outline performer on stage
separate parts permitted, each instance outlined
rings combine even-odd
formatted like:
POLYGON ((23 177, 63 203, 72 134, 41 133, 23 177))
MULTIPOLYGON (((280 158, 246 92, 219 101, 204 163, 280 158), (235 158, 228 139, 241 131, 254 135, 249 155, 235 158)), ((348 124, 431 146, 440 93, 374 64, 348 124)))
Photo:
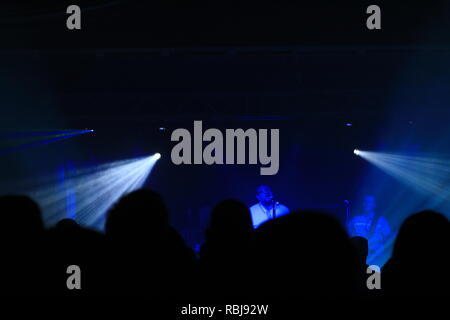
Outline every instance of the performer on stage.
POLYGON ((256 196, 258 203, 250 207, 251 216, 252 216, 253 225, 255 229, 261 224, 270 219, 284 215, 289 213, 289 209, 285 205, 275 202, 273 194, 269 186, 262 185, 257 188, 257 192, 256 196))
POLYGON ((350 222, 349 227, 349 232, 351 237, 358 236, 363 237, 367 239, 369 243, 369 256, 382 248, 391 232, 389 224, 385 217, 375 214, 376 204, 376 200, 374 196, 370 195, 365 195, 363 201, 363 213, 354 217, 350 222))

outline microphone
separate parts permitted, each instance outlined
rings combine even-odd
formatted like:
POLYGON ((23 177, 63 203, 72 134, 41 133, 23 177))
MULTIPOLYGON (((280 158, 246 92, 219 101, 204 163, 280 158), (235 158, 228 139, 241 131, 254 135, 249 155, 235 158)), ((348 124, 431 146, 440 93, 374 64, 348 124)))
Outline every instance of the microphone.
POLYGON ((271 201, 273 206, 272 209, 272 219, 275 219, 276 217, 276 207, 279 203, 279 202, 272 198, 271 201))

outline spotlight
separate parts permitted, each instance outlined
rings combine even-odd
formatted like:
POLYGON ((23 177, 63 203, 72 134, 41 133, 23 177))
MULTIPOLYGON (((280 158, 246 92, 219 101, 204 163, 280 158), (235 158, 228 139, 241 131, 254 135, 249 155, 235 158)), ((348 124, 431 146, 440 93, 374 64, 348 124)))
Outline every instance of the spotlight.
POLYGON ((352 123, 346 123, 346 127, 352 127, 352 123))
POLYGON ((91 129, 90 132, 94 132, 94 129, 91 129))
POLYGON ((84 130, 72 131, 47 131, 25 132, 9 133, 0 135, 0 139, 2 143, 0 149, 0 155, 14 152, 24 150, 28 148, 34 147, 51 143, 63 140, 74 137, 80 135, 88 133, 91 130, 85 129, 84 130))
POLYGON ((360 150, 356 149, 354 149, 353 153, 357 156, 361 155, 360 154, 360 150))
POLYGON ((157 160, 161 158, 161 154, 159 153, 155 153, 153 157, 155 157, 153 158, 157 160))
POLYGON ((31 196, 39 202, 45 213, 44 220, 46 225, 52 225, 65 216, 75 216, 80 224, 101 230, 107 210, 122 196, 143 186, 157 161, 154 155, 132 159, 122 160, 87 168, 81 168, 72 171, 64 169, 60 178, 36 189, 30 190, 24 193, 31 196))

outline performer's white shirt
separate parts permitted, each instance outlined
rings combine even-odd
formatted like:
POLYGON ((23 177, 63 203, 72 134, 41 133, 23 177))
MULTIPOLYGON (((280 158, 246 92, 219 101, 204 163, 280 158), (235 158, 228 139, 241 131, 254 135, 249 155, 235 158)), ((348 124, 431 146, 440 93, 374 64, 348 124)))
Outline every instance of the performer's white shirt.
MULTIPOLYGON (((266 221, 273 218, 273 209, 271 209, 267 210, 262 204, 258 202, 258 203, 250 207, 251 216, 252 216, 253 225, 255 229, 260 225, 266 221)), ((275 217, 279 217, 281 216, 289 213, 289 209, 285 206, 282 204, 277 204, 275 208, 275 217)))

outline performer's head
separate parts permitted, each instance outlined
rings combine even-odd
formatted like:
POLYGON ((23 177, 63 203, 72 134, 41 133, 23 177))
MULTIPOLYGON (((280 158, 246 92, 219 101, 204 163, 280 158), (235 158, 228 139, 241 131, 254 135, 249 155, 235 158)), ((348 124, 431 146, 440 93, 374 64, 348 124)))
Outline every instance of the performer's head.
POLYGON ((374 196, 372 195, 365 195, 363 201, 363 207, 364 213, 369 214, 370 214, 374 213, 376 206, 376 200, 374 196))
POLYGON ((268 186, 264 185, 261 185, 257 187, 257 192, 256 196, 257 200, 263 204, 263 205, 267 205, 267 206, 272 204, 273 196, 272 190, 268 186))

